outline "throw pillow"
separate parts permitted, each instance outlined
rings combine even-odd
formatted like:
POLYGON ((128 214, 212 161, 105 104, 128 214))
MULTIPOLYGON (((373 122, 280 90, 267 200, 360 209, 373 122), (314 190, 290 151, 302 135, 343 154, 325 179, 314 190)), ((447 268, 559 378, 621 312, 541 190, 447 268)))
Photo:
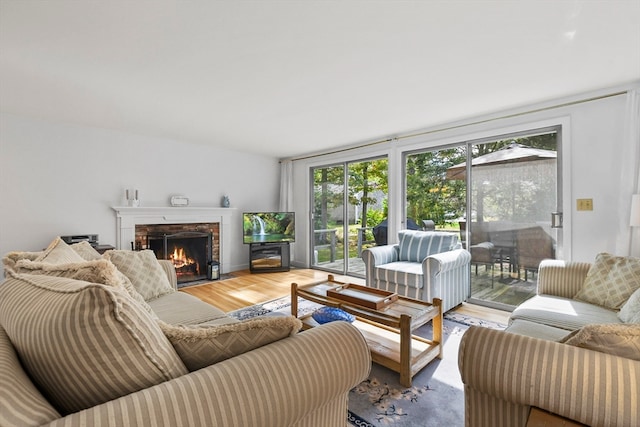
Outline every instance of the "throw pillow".
POLYGON ((171 285, 164 270, 160 265, 153 251, 149 250, 137 251, 111 250, 104 254, 105 258, 110 260, 131 282, 136 291, 147 301, 175 291, 171 285))
POLYGON ((6 271, 13 270, 15 269, 15 265, 18 261, 23 259, 32 260, 32 261, 38 258, 43 252, 31 252, 13 251, 6 254, 3 258, 3 266, 6 271))
POLYGON ((602 253, 597 255, 595 262, 590 268, 582 288, 575 296, 574 299, 598 305, 615 310, 620 309, 622 306, 636 290, 640 288, 640 258, 615 256, 607 253, 602 253))
POLYGON ((101 259, 68 264, 51 264, 24 259, 16 262, 14 270, 18 273, 44 275, 68 278, 112 286, 123 290, 136 301, 153 317, 157 317, 151 308, 141 295, 135 290, 128 278, 121 273, 111 262, 105 259, 101 259))
POLYGON ((37 257, 35 261, 44 262, 52 264, 56 264, 80 262, 85 260, 65 242, 60 237, 56 237, 42 253, 37 257))
POLYGON ((158 320, 161 328, 188 369, 194 371, 276 341, 296 334, 302 328, 302 322, 297 318, 290 316, 279 316, 275 317, 260 317, 241 322, 216 326, 174 326, 158 320))
POLYGON ((640 325, 618 324, 595 324, 591 325, 587 325, 578 330, 573 332, 560 341, 566 344, 588 349, 640 361, 640 325))
POLYGON ((0 321, 19 356, 25 370, 36 385, 62 415, 80 411, 186 374, 186 368, 154 320, 125 294, 108 286, 52 276, 20 274, 9 272, 9 276, 0 288, 0 321))
POLYGON ((623 306, 618 314, 618 318, 625 323, 640 323, 640 289, 637 289, 631 296, 623 306))
POLYGON ((89 261, 101 259, 102 257, 100 253, 92 246, 86 241, 81 242, 70 245, 73 250, 85 260, 89 261))
POLYGON ((455 233, 437 232, 427 232, 415 230, 403 230, 399 232, 399 261, 422 262, 428 256, 437 253, 449 251, 455 248, 458 241, 458 237, 455 233))

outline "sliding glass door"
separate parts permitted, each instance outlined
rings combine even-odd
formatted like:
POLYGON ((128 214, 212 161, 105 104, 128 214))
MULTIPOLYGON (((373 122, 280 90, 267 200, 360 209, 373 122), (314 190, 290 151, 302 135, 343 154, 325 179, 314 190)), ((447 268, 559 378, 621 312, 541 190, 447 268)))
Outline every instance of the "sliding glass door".
POLYGON ((556 258, 561 248, 561 228, 553 228, 551 222, 552 212, 560 211, 561 201, 558 179, 558 129, 548 129, 491 141, 477 141, 470 144, 471 169, 466 165, 454 172, 465 175, 469 169, 469 206, 466 224, 468 232, 468 248, 472 254, 471 301, 508 310, 535 295, 537 268, 543 259, 556 258))
POLYGON ((364 277, 364 265, 360 256, 363 249, 376 244, 374 236, 374 227, 381 225, 386 217, 387 207, 387 158, 348 162, 342 164, 312 168, 312 233, 311 240, 312 266, 340 274, 346 274, 364 277))
POLYGON ((559 177, 559 128, 551 128, 489 139, 471 141, 455 146, 408 153, 404 155, 406 227, 427 230, 437 230, 459 234, 463 247, 469 250, 472 256, 469 301, 508 310, 534 295, 536 290, 536 274, 541 260, 558 257, 562 247, 562 228, 552 228, 551 213, 560 211, 562 206, 559 177))

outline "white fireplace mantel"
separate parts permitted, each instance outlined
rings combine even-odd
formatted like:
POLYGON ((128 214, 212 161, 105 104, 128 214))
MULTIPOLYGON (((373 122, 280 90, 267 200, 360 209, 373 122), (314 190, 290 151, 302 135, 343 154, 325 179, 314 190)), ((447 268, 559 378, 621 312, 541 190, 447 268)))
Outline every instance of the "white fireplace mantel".
POLYGON ((130 250, 135 239, 135 231, 136 225, 203 223, 219 223, 220 255, 220 263, 221 273, 230 272, 230 253, 231 246, 229 228, 235 208, 205 207, 112 207, 117 217, 117 224, 116 245, 117 249, 130 250))

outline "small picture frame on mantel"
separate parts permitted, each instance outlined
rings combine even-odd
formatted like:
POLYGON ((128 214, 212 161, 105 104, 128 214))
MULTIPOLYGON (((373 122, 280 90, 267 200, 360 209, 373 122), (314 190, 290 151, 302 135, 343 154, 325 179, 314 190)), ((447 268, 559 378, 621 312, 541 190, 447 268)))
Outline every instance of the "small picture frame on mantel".
POLYGON ((171 206, 176 207, 185 207, 189 205, 189 199, 187 196, 181 195, 175 195, 171 197, 170 202, 171 206))

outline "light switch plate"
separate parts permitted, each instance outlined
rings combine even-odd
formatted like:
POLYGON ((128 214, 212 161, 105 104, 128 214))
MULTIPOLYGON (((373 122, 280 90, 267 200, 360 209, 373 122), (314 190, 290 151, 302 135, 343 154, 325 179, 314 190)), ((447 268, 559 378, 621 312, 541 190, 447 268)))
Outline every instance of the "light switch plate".
POLYGON ((579 211, 593 211, 593 200, 591 199, 577 199, 577 208, 575 208, 579 211))

